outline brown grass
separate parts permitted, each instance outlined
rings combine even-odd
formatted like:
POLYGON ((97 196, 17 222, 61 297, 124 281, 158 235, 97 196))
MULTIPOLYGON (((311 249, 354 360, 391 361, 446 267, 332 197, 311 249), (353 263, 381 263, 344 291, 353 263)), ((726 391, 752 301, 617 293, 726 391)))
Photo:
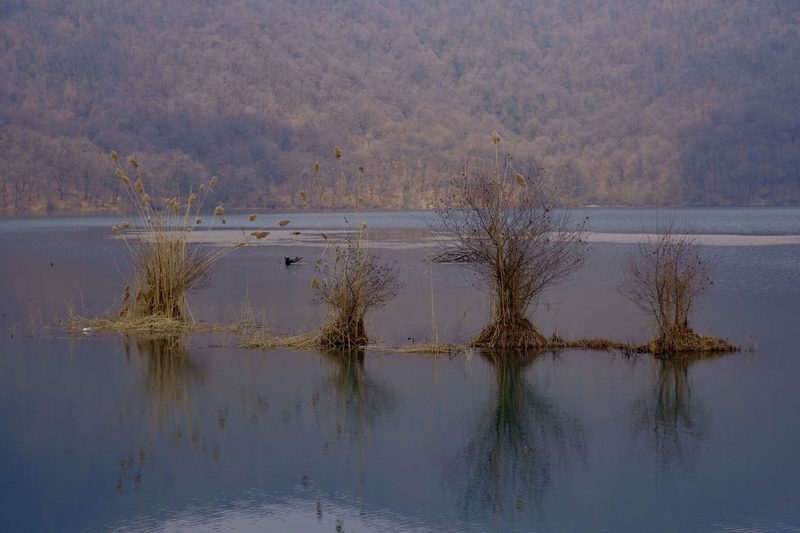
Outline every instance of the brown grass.
POLYGON ((656 356, 669 357, 679 354, 702 354, 727 353, 739 351, 738 347, 721 338, 701 335, 696 333, 688 327, 675 327, 663 334, 653 338, 648 344, 648 351, 656 356))
POLYGON ((565 339, 555 333, 551 338, 547 340, 547 348, 552 350, 571 349, 598 351, 617 351, 628 355, 648 353, 648 346, 644 345, 604 338, 571 340, 565 339))
POLYGON ((703 294, 712 284, 710 276, 711 269, 704 258, 694 236, 677 230, 669 223, 656 235, 639 245, 629 262, 627 283, 623 288, 624 294, 638 307, 647 313, 653 321, 656 331, 655 336, 647 344, 646 351, 660 357, 671 357, 677 354, 721 353, 736 351, 740 349, 723 339, 696 334, 689 325, 689 319, 697 298, 703 294))
MULTIPOLYGON (((130 253, 133 275, 131 283, 125 288, 122 298, 122 306, 116 317, 92 318, 74 317, 73 322, 104 331, 151 332, 181 332, 195 329, 186 299, 189 292, 205 281, 213 265, 223 257, 245 243, 214 247, 190 243, 189 236, 202 221, 200 211, 205 201, 215 190, 219 179, 213 176, 208 184, 199 184, 199 196, 190 190, 185 200, 175 197, 157 201, 152 198, 144 181, 139 162, 132 158, 128 160, 128 168, 124 167, 118 155, 114 152, 112 159, 116 165, 115 173, 138 218, 136 224, 126 221, 113 227, 114 233, 122 239, 130 253)), ((224 213, 223 205, 215 208, 212 223, 224 213)))
POLYGON ((540 334, 528 319, 522 318, 514 321, 494 322, 485 327, 475 339, 471 342, 471 346, 480 348, 501 349, 545 349, 548 343, 547 339, 540 334))
MULTIPOLYGON (((662 339, 655 338, 646 344, 639 344, 603 338, 569 340, 554 333, 550 338, 544 337, 529 324, 520 326, 523 331, 517 330, 505 333, 499 328, 490 326, 484 329, 480 335, 468 345, 449 343, 444 344, 436 342, 409 345, 392 348, 377 348, 389 352, 410 354, 455 355, 466 351, 471 347, 480 348, 482 352, 490 354, 558 352, 564 350, 575 350, 617 352, 630 356, 649 353, 660 358, 686 356, 716 355, 737 351, 739 348, 719 338, 698 335, 693 332, 683 332, 680 343, 671 350, 666 350, 662 339), (488 338, 486 343, 478 344, 484 335, 506 335, 505 339, 531 338, 531 344, 515 344, 499 347, 500 342, 504 339, 488 338)), ((251 331, 242 346, 248 348, 268 349, 282 347, 297 349, 308 349, 331 348, 331 336, 339 333, 323 330, 295 335, 272 334, 263 330, 257 332, 251 331)), ((358 348, 364 345, 360 345, 349 348, 358 348)))
POLYGON ((446 355, 452 355, 466 351, 466 346, 454 344, 445 344, 433 343, 425 344, 423 343, 391 349, 390 351, 398 353, 415 354, 446 355))
POLYGON ((322 346, 319 332, 313 332, 300 334, 290 335, 269 333, 264 330, 259 332, 252 332, 246 336, 241 345, 241 347, 259 349, 269 349, 283 347, 297 349, 312 349, 322 346))
POLYGON ((68 320, 68 330, 75 332, 80 332, 87 328, 99 332, 105 332, 152 336, 172 335, 180 333, 207 332, 227 332, 238 333, 243 331, 243 326, 238 324, 215 324, 178 319, 161 315, 155 315, 139 317, 114 317, 110 318, 96 317, 87 317, 71 314, 68 320))

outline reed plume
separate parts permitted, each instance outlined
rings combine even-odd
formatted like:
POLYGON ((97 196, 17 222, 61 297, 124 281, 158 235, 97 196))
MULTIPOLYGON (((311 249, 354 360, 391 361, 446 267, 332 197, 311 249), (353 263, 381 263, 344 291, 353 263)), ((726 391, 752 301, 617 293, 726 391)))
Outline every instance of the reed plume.
MULTIPOLYGON (((166 320, 182 322, 190 318, 186 302, 186 295, 206 279, 211 268, 220 259, 239 245, 233 245, 210 248, 190 243, 188 237, 193 225, 201 225, 200 211, 209 191, 201 185, 199 196, 191 191, 184 203, 176 197, 168 198, 158 205, 152 199, 142 178, 139 162, 134 158, 128 158, 128 165, 137 179, 132 182, 125 169, 120 166, 118 155, 114 152, 111 159, 117 164, 115 173, 122 183, 129 199, 138 216, 138 223, 134 225, 127 221, 114 227, 115 233, 120 236, 129 250, 133 269, 133 290, 127 287, 119 319, 133 321, 148 320, 160 317, 166 320)), ((214 214, 219 218, 225 211, 221 205, 216 207, 214 214)), ((213 177, 209 186, 212 191, 217 184, 219 178, 213 177)))

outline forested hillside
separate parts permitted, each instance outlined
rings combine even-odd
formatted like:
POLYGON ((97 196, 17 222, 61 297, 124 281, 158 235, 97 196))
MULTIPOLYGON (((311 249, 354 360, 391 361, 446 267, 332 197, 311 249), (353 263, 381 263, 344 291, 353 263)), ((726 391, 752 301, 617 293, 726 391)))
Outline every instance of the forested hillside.
POLYGON ((491 131, 502 135, 501 149, 520 159, 540 160, 568 202, 587 204, 780 204, 800 201, 800 2, 793 0, 279 0, 0 0, 0 212, 113 209, 119 196, 107 153, 135 154, 165 192, 173 193, 213 174, 220 175, 222 200, 230 207, 292 206, 300 189, 324 190, 333 199, 344 188, 332 154, 334 146, 342 147, 344 170, 356 174, 366 204, 377 207, 425 207, 438 196, 444 180, 466 155, 491 148, 491 131), (315 160, 322 164, 319 176, 312 171, 315 160))

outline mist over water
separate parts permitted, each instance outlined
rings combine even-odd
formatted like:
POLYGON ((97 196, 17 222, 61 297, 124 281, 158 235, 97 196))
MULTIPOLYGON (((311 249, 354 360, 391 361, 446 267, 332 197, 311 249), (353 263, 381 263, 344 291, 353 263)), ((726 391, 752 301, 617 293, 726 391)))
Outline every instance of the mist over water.
MULTIPOLYGON (((747 239, 704 248, 713 266, 714 286, 695 313, 695 329, 758 349, 720 357, 662 361, 595 352, 529 355, 508 362, 473 351, 451 357, 413 356, 382 351, 379 347, 428 342, 435 333, 441 342, 464 342, 480 330, 488 315, 486 298, 463 265, 425 262, 432 249, 424 217, 418 213, 363 213, 382 257, 396 262, 404 288, 366 326, 379 345, 351 355, 309 351, 240 349, 236 335, 207 334, 140 340, 113 335, 69 335, 60 324, 69 308, 96 313, 116 310, 129 274, 125 246, 109 238, 114 219, 0 219, 0 417, 0 518, 3 530, 116 531, 190 530, 371 531, 444 531, 788 529, 800 525, 800 502, 796 378, 800 370, 794 323, 800 299, 800 246, 795 244, 750 246, 747 239)), ((219 262, 206 286, 191 296, 190 306, 199 321, 236 321, 246 297, 254 315, 279 332, 303 332, 319 327, 325 312, 312 299, 311 281, 320 251, 289 235, 278 243, 240 249, 219 262), (304 257, 289 269, 282 264, 284 255, 304 257)), ((533 317, 543 333, 577 338, 603 336, 642 342, 651 334, 647 320, 619 294, 625 258, 635 245, 593 241, 588 262, 575 277, 548 292, 533 317)), ((697 234, 755 236, 768 240, 800 234, 800 209, 719 210, 683 210, 697 234)), ((649 210, 588 210, 592 232, 629 236, 650 232, 658 213, 649 210)), ((341 215, 284 215, 298 231, 347 230, 341 215)), ((228 216, 228 227, 243 227, 246 221, 228 216)))

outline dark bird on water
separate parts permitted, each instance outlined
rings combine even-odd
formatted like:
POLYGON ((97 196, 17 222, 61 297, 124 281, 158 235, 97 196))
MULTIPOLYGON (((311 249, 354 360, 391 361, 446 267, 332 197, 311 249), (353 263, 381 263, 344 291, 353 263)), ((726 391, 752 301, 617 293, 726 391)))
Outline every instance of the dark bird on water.
POLYGON ((292 265, 294 263, 298 262, 302 260, 302 257, 297 256, 293 258, 287 257, 285 257, 285 265, 288 266, 292 265))

